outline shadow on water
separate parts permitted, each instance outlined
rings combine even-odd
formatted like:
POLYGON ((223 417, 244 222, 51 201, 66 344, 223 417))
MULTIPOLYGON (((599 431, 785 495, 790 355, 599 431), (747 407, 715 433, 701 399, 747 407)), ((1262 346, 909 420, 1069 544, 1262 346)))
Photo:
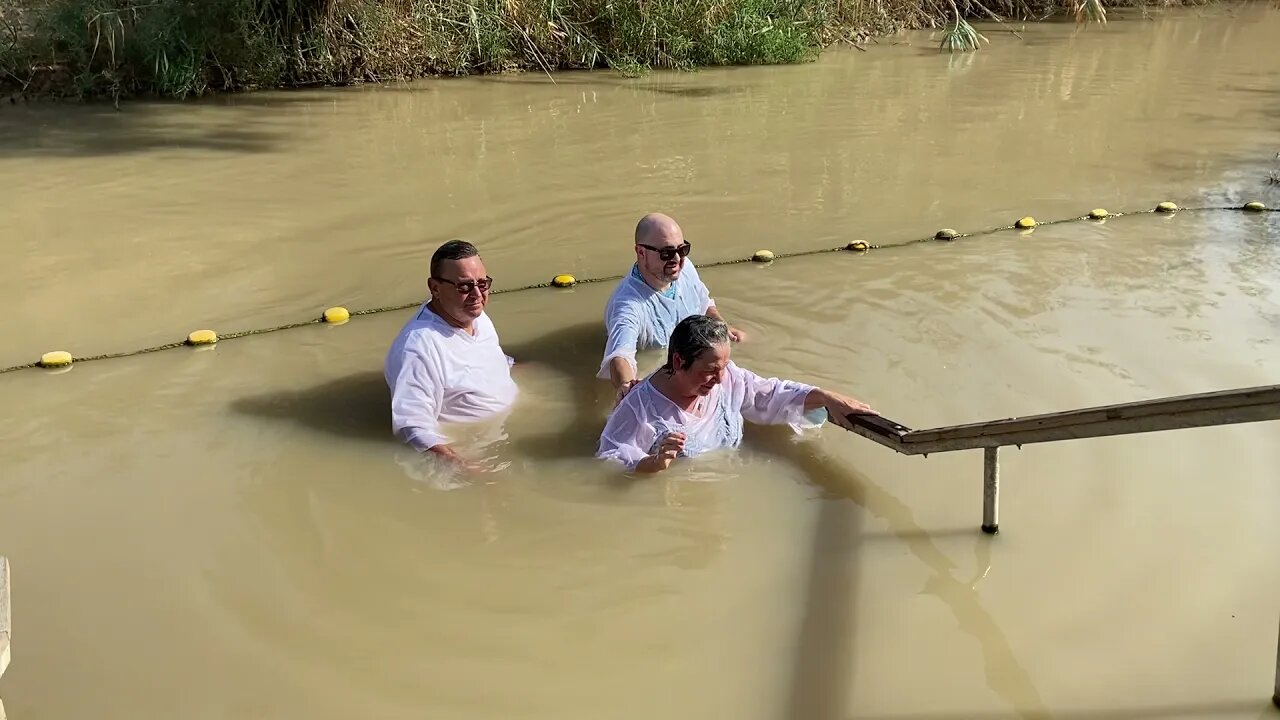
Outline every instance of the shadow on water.
POLYGON ((9 157, 103 157, 162 151, 185 151, 251 154, 273 152, 282 143, 297 138, 297 123, 291 123, 287 110, 318 102, 314 96, 273 93, 268 96, 244 96, 186 103, 168 102, 130 102, 117 110, 107 103, 40 102, 32 104, 0 105, 0 156, 9 157))
POLYGON ((592 457, 597 449, 599 437, 613 402, 613 393, 609 382, 596 378, 606 337, 602 322, 592 321, 576 324, 543 333, 529 340, 503 345, 507 353, 517 360, 517 383, 520 363, 538 364, 559 374, 567 381, 572 402, 571 413, 567 425, 553 432, 512 437, 512 450, 523 456, 536 459, 562 459, 592 457))
POLYGON ((353 374, 300 390, 275 392, 239 398, 229 404, 233 412, 255 417, 295 423, 306 428, 350 440, 386 443, 391 447, 394 440, 390 424, 390 395, 381 371, 376 370, 353 374))
MULTIPOLYGON (((503 345, 506 353, 517 360, 513 374, 519 384, 521 365, 539 364, 565 377, 573 400, 572 414, 568 426, 550 433, 511 438, 516 453, 537 459, 593 456, 613 396, 608 382, 594 378, 604 340, 603 325, 593 321, 543 333, 531 340, 503 345)), ((304 428, 350 440, 386 443, 390 447, 397 446, 390 424, 390 394, 379 368, 334 379, 304 389, 273 392, 237 398, 229 404, 233 412, 250 416, 294 423, 304 428)), ((522 403, 535 402, 526 395, 522 403)))
POLYGON ((992 566, 992 543, 999 541, 982 534, 978 528, 930 531, 917 525, 910 507, 866 476, 823 454, 809 443, 798 443, 781 428, 752 428, 752 447, 797 466, 823 494, 812 540, 812 561, 788 705, 782 716, 792 720, 950 720, 1015 717, 1024 720, 1126 720, 1263 711, 1259 719, 1274 715, 1265 699, 1229 700, 1131 708, 1110 708, 1051 711, 1041 699, 1038 691, 995 619, 983 604, 976 587, 992 566), (982 654, 987 685, 1010 705, 1009 711, 862 715, 856 713, 857 695, 854 687, 857 596, 865 542, 890 536, 905 544, 913 556, 933 572, 921 592, 935 597, 949 607, 961 630, 976 641, 982 654), (955 565, 934 542, 938 537, 967 535, 974 538, 975 570, 968 581, 954 576, 955 565), (888 524, 888 533, 864 532, 865 513, 888 524))
POLYGON ((859 582, 861 574, 863 513, 856 506, 831 499, 822 499, 811 541, 811 558, 790 691, 784 717, 794 720, 835 720, 842 717, 851 703, 855 673, 856 621, 859 582))
POLYGON ((974 530, 977 573, 968 582, 954 577, 955 563, 935 544, 933 536, 916 522, 910 507, 866 476, 826 456, 810 443, 796 443, 777 427, 752 434, 755 447, 789 461, 825 492, 815 537, 813 571, 797 665, 794 677, 788 717, 810 720, 834 720, 847 718, 848 707, 857 703, 853 690, 855 621, 857 576, 852 570, 861 564, 851 556, 863 552, 863 511, 887 523, 889 531, 932 573, 921 590, 948 605, 961 630, 978 642, 984 659, 988 685, 1026 718, 1050 718, 1031 678, 1019 662, 998 624, 982 604, 975 587, 990 566, 991 539, 974 530), (809 627, 838 628, 828 636, 810 634, 809 627), (843 551, 827 559, 832 547, 843 551), (852 500, 852 506, 838 502, 842 499, 852 500), (841 520, 840 513, 852 517, 841 520), (827 509, 832 504, 841 510, 827 509))
POLYGON ((544 75, 512 76, 482 76, 477 79, 482 83, 530 86, 550 88, 561 86, 589 86, 597 89, 612 88, 694 99, 703 99, 741 93, 743 88, 724 84, 683 84, 658 81, 651 79, 631 79, 602 72, 573 71, 565 74, 558 74, 554 83, 544 75))

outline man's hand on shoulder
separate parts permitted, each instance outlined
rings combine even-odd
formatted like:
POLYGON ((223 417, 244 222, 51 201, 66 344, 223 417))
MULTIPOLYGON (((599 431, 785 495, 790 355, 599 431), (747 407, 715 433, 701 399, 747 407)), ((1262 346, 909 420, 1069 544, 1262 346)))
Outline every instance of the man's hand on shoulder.
POLYGON ((728 322, 720 312, 718 308, 713 304, 707 308, 704 314, 715 319, 725 323, 728 327, 729 335, 731 342, 741 342, 746 339, 747 335, 742 330, 731 325, 728 322))
POLYGON ((620 404, 626 395, 635 385, 639 384, 639 380, 635 379, 631 379, 622 383, 617 389, 615 401, 615 406, 620 404))

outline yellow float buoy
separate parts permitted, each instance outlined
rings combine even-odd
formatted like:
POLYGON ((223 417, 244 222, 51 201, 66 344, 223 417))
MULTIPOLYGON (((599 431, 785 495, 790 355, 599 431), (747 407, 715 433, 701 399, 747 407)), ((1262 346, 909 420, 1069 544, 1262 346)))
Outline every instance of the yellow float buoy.
POLYGON ((67 367, 73 363, 73 357, 69 352, 63 351, 51 351, 42 355, 39 362, 39 366, 47 368, 67 367))
POLYGON ((344 307, 337 306, 326 309, 321 317, 325 323, 337 325, 345 323, 350 319, 350 312, 344 307))
POLYGON ((773 252, 768 250, 757 250, 751 258, 753 262, 758 262, 765 263, 774 261, 775 256, 773 252))
POLYGON ((1015 224, 1015 227, 1022 229, 1032 229, 1036 227, 1038 223, 1033 217, 1029 216, 1018 219, 1015 224))
POLYGON ((1256 212, 1260 212, 1267 209, 1264 203, 1255 201, 1244 204, 1242 209, 1247 211, 1256 212))
POLYGON ((956 230, 948 228, 938 230, 935 234, 935 239, 948 241, 956 239, 959 235, 956 230))
POLYGON ((869 250, 869 244, 864 241, 855 241, 850 243, 846 246, 846 250, 853 251, 858 251, 860 252, 869 250))
POLYGON ((1100 208, 1095 208, 1089 212, 1088 217, 1095 220, 1105 219, 1110 216, 1107 210, 1100 208))
POLYGON ((567 274, 561 274, 555 276, 552 280, 552 284, 554 287, 565 288, 574 286, 577 282, 574 276, 567 274))
POLYGON ((1164 213, 1172 213, 1178 211, 1179 207, 1176 203, 1167 201, 1157 204, 1156 211, 1164 213))
POLYGON ((218 339, 217 335, 215 331, 214 330, 198 330, 189 334, 186 340, 186 344, 195 346, 202 345, 211 345, 216 343, 218 339))

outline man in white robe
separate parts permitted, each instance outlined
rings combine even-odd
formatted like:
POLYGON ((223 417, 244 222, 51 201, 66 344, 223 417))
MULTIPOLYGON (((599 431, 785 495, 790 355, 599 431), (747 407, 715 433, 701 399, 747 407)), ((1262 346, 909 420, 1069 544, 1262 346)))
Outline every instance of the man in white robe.
POLYGON ((736 448, 742 441, 744 421, 760 424, 787 424, 796 429, 819 426, 828 419, 846 429, 853 429, 847 417, 852 414, 875 414, 868 406, 852 398, 799 382, 761 377, 730 362, 729 328, 720 320, 704 316, 692 316, 680 322, 671 336, 667 363, 628 392, 610 416, 599 442, 597 457, 618 463, 636 473, 655 473, 666 469, 679 457, 691 457, 722 448, 736 448))
MULTIPOLYGON (((690 315, 704 315, 722 319, 708 290, 688 257, 691 249, 676 221, 664 214, 654 213, 644 216, 638 223, 635 232, 635 262, 629 274, 621 280, 607 303, 604 322, 608 333, 604 355, 597 377, 610 380, 619 400, 638 382, 637 351, 655 347, 664 347, 676 325, 690 315)), ((743 340, 743 333, 735 328, 729 328, 732 341, 743 340)))
POLYGON ((489 419, 512 407, 519 393, 510 373, 512 361, 502 350, 494 325, 484 311, 492 284, 476 248, 466 241, 454 240, 444 244, 432 255, 428 285, 431 297, 403 327, 385 358, 384 375, 391 391, 392 429, 396 436, 418 451, 427 452, 463 465, 469 464, 455 453, 440 426, 443 422, 468 422, 489 419))

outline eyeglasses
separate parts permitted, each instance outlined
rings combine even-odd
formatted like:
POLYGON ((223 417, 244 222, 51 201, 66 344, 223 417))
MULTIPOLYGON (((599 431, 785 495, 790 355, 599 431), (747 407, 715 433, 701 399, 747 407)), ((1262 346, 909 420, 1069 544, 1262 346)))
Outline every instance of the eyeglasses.
POLYGON ((661 260, 665 261, 669 261, 676 257, 677 253, 681 257, 687 257, 691 251, 691 244, 687 241, 678 246, 660 248, 640 243, 636 243, 637 246, 656 252, 661 260))
POLYGON ((481 293, 487 292, 492 288, 493 280, 490 276, 476 281, 470 281, 456 282, 442 278, 436 277, 435 280, 454 286, 460 295, 468 295, 474 290, 479 289, 481 293))

